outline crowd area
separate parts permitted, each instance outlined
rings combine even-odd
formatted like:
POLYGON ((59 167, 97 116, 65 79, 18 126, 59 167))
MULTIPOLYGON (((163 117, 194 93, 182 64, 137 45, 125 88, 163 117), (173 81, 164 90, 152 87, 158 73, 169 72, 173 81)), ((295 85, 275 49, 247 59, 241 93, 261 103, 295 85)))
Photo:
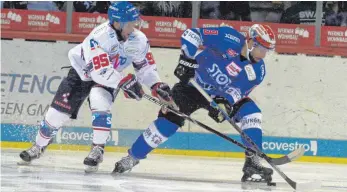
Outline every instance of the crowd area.
MULTIPOLYGON (((205 19, 238 20, 239 21, 268 22, 294 24, 314 24, 316 19, 316 1, 267 1, 263 2, 259 1, 200 1, 200 18, 205 19)), ((188 18, 192 17, 192 1, 133 1, 132 3, 139 9, 142 15, 147 16, 161 16, 183 18, 188 18)), ((323 25, 330 26, 347 26, 347 1, 323 1, 323 25)), ((66 11, 66 7, 67 2, 61 1, 1 1, 1 8, 34 10, 51 11, 66 11)), ((110 5, 110 1, 73 1, 73 8, 75 12, 102 13, 107 13, 108 6, 110 5)))

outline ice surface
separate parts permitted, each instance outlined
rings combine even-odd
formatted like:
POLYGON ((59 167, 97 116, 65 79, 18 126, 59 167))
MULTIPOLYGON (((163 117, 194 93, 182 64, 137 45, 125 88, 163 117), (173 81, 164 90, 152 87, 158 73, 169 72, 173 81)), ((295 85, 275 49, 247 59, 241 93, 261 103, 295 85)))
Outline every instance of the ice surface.
MULTIPOLYGON (((145 160, 141 161, 139 165, 132 170, 132 172, 116 176, 111 176, 110 173, 114 167, 114 163, 126 154, 107 152, 98 172, 93 174, 85 174, 82 163, 84 158, 88 152, 62 151, 58 151, 48 150, 44 156, 29 166, 19 166, 16 164, 19 159, 19 150, 7 150, 2 149, 1 160, 1 192, 73 192, 77 191, 92 192, 100 191, 111 192, 162 192, 167 191, 174 192, 202 192, 206 191, 221 192, 244 192, 275 191, 284 192, 293 191, 278 174, 275 173, 273 181, 277 182, 277 187, 270 187, 262 185, 242 185, 240 181, 242 173, 243 160, 239 159, 221 158, 210 158, 179 156, 151 155, 145 160)), ((316 180, 323 182, 321 188, 313 190, 319 192, 347 192, 347 166, 343 165, 308 163, 296 163, 296 162, 279 167, 292 179, 300 183, 316 180)))

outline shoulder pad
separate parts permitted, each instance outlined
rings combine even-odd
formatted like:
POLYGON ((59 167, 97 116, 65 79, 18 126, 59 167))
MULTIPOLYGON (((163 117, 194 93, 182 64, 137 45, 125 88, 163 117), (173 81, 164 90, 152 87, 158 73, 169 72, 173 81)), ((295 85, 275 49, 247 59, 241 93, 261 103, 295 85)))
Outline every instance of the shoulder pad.
POLYGON ((147 51, 148 53, 149 45, 148 40, 144 33, 138 30, 135 30, 129 37, 125 43, 124 41, 124 51, 127 56, 135 58, 137 60, 141 58, 145 58, 147 51))
POLYGON ((109 53, 114 54, 117 52, 118 52, 119 44, 119 43, 116 32, 113 29, 106 21, 105 23, 104 23, 100 25, 91 32, 92 37, 91 38, 98 42, 98 43, 103 49, 109 53))

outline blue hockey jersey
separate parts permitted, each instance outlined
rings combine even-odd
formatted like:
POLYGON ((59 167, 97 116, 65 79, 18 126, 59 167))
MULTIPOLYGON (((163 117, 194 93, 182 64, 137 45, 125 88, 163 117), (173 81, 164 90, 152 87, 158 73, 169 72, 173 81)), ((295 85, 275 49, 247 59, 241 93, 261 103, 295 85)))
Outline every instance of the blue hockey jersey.
POLYGON ((182 36, 182 51, 189 57, 197 60, 199 67, 196 71, 195 80, 211 95, 217 95, 225 98, 232 104, 247 96, 253 89, 263 81, 266 72, 263 59, 256 63, 251 63, 241 56, 241 50, 245 43, 245 37, 240 33, 234 29, 229 27, 220 27, 218 28, 199 28, 189 29, 184 32, 182 36), (198 50, 203 46, 203 51, 198 50))

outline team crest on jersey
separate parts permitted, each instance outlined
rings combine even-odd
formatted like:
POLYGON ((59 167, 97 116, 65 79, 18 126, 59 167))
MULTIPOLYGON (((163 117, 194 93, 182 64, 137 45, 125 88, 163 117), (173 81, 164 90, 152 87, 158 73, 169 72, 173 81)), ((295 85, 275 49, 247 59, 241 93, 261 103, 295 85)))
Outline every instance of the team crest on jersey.
POLYGON ((93 39, 90 39, 90 46, 91 50, 94 50, 95 48, 99 48, 99 43, 93 39))
POLYGON ((232 62, 226 66, 226 71, 227 69, 228 74, 234 77, 235 77, 240 73, 242 69, 234 62, 232 62))

